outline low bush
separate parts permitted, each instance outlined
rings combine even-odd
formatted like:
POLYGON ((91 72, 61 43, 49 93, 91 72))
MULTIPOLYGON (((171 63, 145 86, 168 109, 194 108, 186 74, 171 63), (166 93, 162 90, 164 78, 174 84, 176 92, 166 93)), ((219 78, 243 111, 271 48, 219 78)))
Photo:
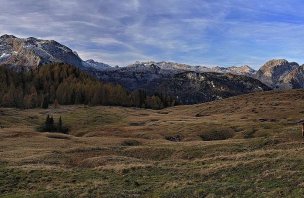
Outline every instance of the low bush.
POLYGON ((169 141, 178 142, 182 141, 183 137, 180 135, 176 135, 172 136, 166 136, 165 139, 169 141))
POLYGON ((125 140, 120 144, 123 146, 137 146, 141 145, 141 142, 140 142, 136 140, 125 140))
POLYGON ((230 130, 210 130, 212 131, 208 131, 201 133, 200 138, 201 136, 202 140, 206 141, 221 140, 225 140, 233 137, 234 135, 234 133, 230 130))

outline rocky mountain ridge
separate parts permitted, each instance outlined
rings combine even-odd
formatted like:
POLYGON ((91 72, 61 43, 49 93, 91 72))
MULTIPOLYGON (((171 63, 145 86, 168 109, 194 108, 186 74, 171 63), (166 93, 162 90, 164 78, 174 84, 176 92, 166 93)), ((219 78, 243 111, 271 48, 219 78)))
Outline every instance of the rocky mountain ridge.
POLYGON ((253 76, 256 72, 256 70, 252 69, 250 66, 246 65, 238 67, 238 66, 225 67, 215 66, 217 67, 197 66, 192 66, 190 65, 171 62, 161 61, 163 62, 153 62, 155 61, 141 62, 138 61, 135 63, 127 66, 127 68, 136 68, 144 70, 146 68, 148 68, 152 66, 157 67, 162 70, 171 72, 175 73, 179 73, 181 71, 189 71, 201 73, 204 72, 209 72, 226 73, 230 73, 234 74, 239 75, 253 76))
POLYGON ((191 104, 210 101, 251 92, 264 91, 270 90, 270 88, 259 81, 248 76, 221 72, 210 72, 192 71, 184 65, 166 64, 157 64, 149 62, 149 63, 139 63, 126 67, 110 68, 112 69, 94 71, 93 75, 105 82, 113 83, 117 83, 122 85, 131 91, 138 89, 146 90, 148 94, 161 93, 167 94, 175 98, 179 103, 186 104, 191 104), (182 66, 184 69, 176 69, 176 66, 182 66))
POLYGON ((98 69, 109 68, 110 66, 106 64, 97 62, 93 60, 84 61, 79 57, 77 53, 66 46, 61 44, 56 41, 52 40, 46 40, 38 39, 33 37, 25 38, 18 38, 13 35, 2 35, 0 38, 0 64, 14 66, 19 66, 31 68, 36 68, 42 65, 53 63, 64 63, 68 64, 73 65, 80 68, 93 68, 98 69))
POLYGON ((110 69, 111 67, 110 65, 103 63, 98 62, 93 60, 94 59, 88 59, 90 60, 83 61, 83 66, 88 67, 94 68, 99 70, 110 69))
MULTIPOLYGON (((53 40, 43 40, 32 37, 26 38, 18 38, 13 35, 2 35, 0 38, 0 64, 3 64, 15 66, 23 66, 33 68, 46 64, 53 63, 65 63, 80 67, 85 67, 99 70, 112 69, 110 65, 103 63, 97 62, 91 59, 85 61, 80 58, 76 52, 65 46, 53 40)), ((204 72, 210 72, 231 73, 235 74, 252 76, 256 71, 248 66, 236 67, 237 66, 229 67, 219 67, 191 66, 186 64, 182 64, 162 61, 163 62, 155 62, 152 61, 148 62, 137 62, 126 67, 129 68, 134 67, 144 69, 144 67, 149 67, 150 65, 154 65, 164 71, 176 73, 183 71, 204 72)))
POLYGON ((93 60, 83 61, 75 51, 55 41, 38 39, 33 37, 25 38, 18 38, 12 35, 4 35, 0 37, 0 64, 26 67, 34 69, 43 65, 51 63, 66 63, 77 67, 103 81, 122 85, 130 90, 141 89, 149 90, 149 92, 164 92, 172 94, 187 103, 207 101, 230 96, 228 92, 234 93, 235 95, 255 91, 269 90, 269 87, 280 89, 300 88, 304 88, 304 78, 303 67, 296 63, 281 59, 273 60, 269 61, 257 71, 246 65, 239 67, 234 66, 228 67, 219 67, 193 66, 165 61, 159 62, 139 62, 123 67, 112 67, 104 63, 100 63, 93 60), (196 98, 195 94, 201 94, 205 92, 206 96, 201 95, 196 98), (195 101, 191 99, 189 94, 194 95, 195 101), (227 84, 226 89, 224 84, 223 81, 227 84), (183 84, 185 88, 181 87, 183 84))
POLYGON ((218 66, 214 67, 198 66, 193 66, 185 64, 181 64, 172 62, 156 62, 152 61, 146 62, 139 62, 123 67, 112 67, 108 64, 97 62, 91 59, 85 61, 81 59, 75 51, 53 40, 43 40, 32 37, 26 38, 18 38, 13 35, 4 35, 0 37, 0 64, 33 68, 35 68, 45 64, 54 63, 64 63, 76 66, 100 78, 105 77, 106 79, 113 78, 118 78, 113 72, 122 73, 129 72, 130 74, 140 72, 148 78, 147 80, 155 78, 156 75, 162 75, 171 76, 183 72, 191 72, 202 73, 206 72, 227 73, 238 75, 243 75, 255 78, 267 85, 273 88, 278 89, 304 88, 304 80, 303 66, 301 66, 297 63, 288 61, 283 59, 277 59, 271 60, 266 63, 257 71, 246 65, 239 67, 235 66, 227 67, 222 67, 218 66), (112 77, 106 75, 112 73, 112 77))

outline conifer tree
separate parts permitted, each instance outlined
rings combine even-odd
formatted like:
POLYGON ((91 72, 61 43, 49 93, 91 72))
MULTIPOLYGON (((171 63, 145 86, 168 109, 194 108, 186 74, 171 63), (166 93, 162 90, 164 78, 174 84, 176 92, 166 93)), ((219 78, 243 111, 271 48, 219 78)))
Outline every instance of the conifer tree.
POLYGON ((54 125, 54 121, 53 116, 49 118, 50 130, 48 131, 52 132, 56 130, 55 126, 54 125))
POLYGON ((62 119, 60 115, 58 122, 57 132, 58 131, 59 132, 63 132, 63 128, 62 119))
POLYGON ((45 122, 44 130, 47 131, 49 131, 51 127, 50 126, 50 117, 48 114, 45 122))

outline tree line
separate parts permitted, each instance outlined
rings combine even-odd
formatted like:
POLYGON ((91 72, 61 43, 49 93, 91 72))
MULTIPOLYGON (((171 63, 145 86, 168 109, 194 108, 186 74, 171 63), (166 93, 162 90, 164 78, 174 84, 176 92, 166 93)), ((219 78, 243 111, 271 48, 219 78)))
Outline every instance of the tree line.
POLYGON ((0 66, 0 106, 5 107, 30 108, 42 107, 47 108, 50 104, 71 105, 75 104, 100 105, 121 106, 159 109, 175 105, 176 103, 174 99, 164 94, 156 93, 153 95, 149 95, 143 90, 128 91, 120 85, 105 83, 99 81, 75 67, 67 64, 58 63, 56 64, 45 65, 36 69, 29 69, 21 67, 0 66))

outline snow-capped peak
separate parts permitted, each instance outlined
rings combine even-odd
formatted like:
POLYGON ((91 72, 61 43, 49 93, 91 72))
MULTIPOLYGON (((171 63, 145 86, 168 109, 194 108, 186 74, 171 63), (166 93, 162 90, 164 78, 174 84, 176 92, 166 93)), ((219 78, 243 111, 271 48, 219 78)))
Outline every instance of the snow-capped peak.
POLYGON ((84 61, 83 64, 85 67, 90 67, 101 70, 104 69, 111 68, 111 66, 107 64, 94 61, 93 59, 91 59, 84 61))

